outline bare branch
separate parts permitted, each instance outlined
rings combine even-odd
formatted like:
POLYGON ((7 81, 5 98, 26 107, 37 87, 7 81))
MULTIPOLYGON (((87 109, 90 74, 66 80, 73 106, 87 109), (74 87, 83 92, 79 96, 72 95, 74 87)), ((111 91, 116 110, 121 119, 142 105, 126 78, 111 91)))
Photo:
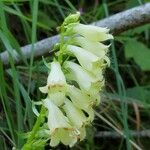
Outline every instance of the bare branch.
MULTIPOLYGON (((122 138, 122 137, 119 133, 112 131, 102 131, 98 132, 95 136, 97 138, 110 138, 111 139, 122 138)), ((141 131, 131 131, 130 134, 132 137, 149 138, 150 138, 150 130, 143 130, 141 131)))
MULTIPOLYGON (((108 27, 111 31, 115 35, 127 30, 138 26, 143 25, 147 23, 150 23, 150 3, 147 3, 147 4, 137 7, 124 11, 114 15, 102 20, 101 20, 91 24, 93 24, 97 26, 106 27, 108 27)), ((34 44, 34 56, 35 58, 47 55, 52 48, 54 44, 58 42, 59 40, 59 36, 57 35, 52 37, 51 37, 40 41, 34 44)), ((2 61, 5 67, 9 66, 9 58, 8 51, 6 51, 0 54, 0 58, 2 61)), ((21 48, 23 54, 27 59, 30 58, 31 52, 31 44, 21 48)), ((17 54, 15 50, 14 51, 14 60, 16 64, 20 63, 22 61, 20 56, 17 54)))
POLYGON ((134 28, 138 26, 143 25, 147 23, 150 23, 150 3, 147 3, 147 4, 137 7, 121 12, 107 18, 100 21, 98 21, 94 23, 93 24, 97 26, 108 27, 111 31, 115 35, 127 30, 134 28))

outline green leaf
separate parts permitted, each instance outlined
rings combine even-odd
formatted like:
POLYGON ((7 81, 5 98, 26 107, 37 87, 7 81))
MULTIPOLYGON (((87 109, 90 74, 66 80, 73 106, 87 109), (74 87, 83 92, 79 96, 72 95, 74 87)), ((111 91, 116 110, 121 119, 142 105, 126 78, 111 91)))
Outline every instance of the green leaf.
POLYGON ((144 45, 144 44, 140 42, 135 40, 136 39, 131 39, 133 40, 128 41, 130 40, 126 41, 125 46, 125 55, 127 59, 131 58, 135 59, 134 60, 140 67, 143 71, 150 71, 150 52, 149 48, 144 45))
POLYGON ((124 37, 130 36, 134 36, 134 34, 137 38, 137 34, 141 34, 141 33, 145 32, 145 31, 150 29, 150 24, 145 24, 147 25, 138 26, 140 27, 135 27, 134 29, 130 29, 126 31, 125 31, 120 35, 124 35, 124 37))
POLYGON ((128 96, 142 102, 144 102, 142 103, 146 105, 144 106, 149 106, 150 102, 149 103, 150 92, 148 88, 143 87, 139 86, 135 86, 137 87, 129 88, 126 90, 127 97, 128 96))

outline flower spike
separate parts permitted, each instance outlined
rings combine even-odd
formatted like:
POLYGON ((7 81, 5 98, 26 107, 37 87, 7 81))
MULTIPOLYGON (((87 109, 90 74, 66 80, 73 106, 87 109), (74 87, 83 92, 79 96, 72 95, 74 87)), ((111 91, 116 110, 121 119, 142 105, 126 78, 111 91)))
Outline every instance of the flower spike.
POLYGON ((46 142, 50 140, 50 147, 54 147, 61 143, 72 148, 77 142, 85 139, 87 126, 91 124, 94 119, 94 107, 99 105, 101 97, 100 92, 104 86, 105 80, 103 73, 106 66, 110 65, 110 61, 107 55, 108 49, 110 45, 105 45, 100 41, 105 41, 109 39, 113 39, 113 35, 109 34, 109 29, 95 26, 91 25, 86 25, 79 23, 80 12, 75 13, 77 14, 70 15, 64 20, 63 24, 59 27, 60 35, 60 42, 55 45, 53 50, 56 51, 54 60, 50 64, 50 71, 47 80, 47 84, 39 89, 42 93, 46 94, 46 98, 41 101, 42 107, 41 113, 37 116, 42 118, 38 118, 36 124, 36 131, 35 128, 29 133, 29 138, 23 148, 23 150, 32 149, 30 148, 37 149, 32 145, 36 145, 36 142, 40 141, 42 143, 46 145, 46 142))

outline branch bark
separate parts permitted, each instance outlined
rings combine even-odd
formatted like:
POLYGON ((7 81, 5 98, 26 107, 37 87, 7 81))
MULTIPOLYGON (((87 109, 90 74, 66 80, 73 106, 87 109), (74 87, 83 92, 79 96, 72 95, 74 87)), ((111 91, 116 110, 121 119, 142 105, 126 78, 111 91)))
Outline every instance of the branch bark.
MULTIPOLYGON (((104 27, 108 27, 113 34, 115 35, 132 28, 149 23, 150 23, 150 3, 147 3, 147 4, 137 7, 121 12, 104 19, 93 23, 91 24, 98 26, 104 27)), ((34 44, 34 57, 37 58, 43 56, 48 55, 54 44, 58 42, 59 40, 59 35, 57 35, 52 37, 44 39, 34 44)), ((2 61, 5 67, 9 67, 9 56, 8 51, 5 51, 0 54, 0 58, 2 61)), ((21 47, 21 50, 24 56, 28 59, 30 58, 31 54, 31 44, 21 47)), ((16 64, 20 63, 22 61, 20 56, 17 54, 15 50, 13 51, 14 55, 13 55, 15 63, 16 64)))
MULTIPOLYGON (((119 133, 115 132, 111 131, 113 132, 109 131, 100 131, 102 132, 98 132, 95 136, 97 138, 110 138, 111 139, 122 138, 122 137, 119 133)), ((149 138, 150 138, 150 130, 143 130, 141 131, 131 131, 130 134, 132 137, 149 138)))

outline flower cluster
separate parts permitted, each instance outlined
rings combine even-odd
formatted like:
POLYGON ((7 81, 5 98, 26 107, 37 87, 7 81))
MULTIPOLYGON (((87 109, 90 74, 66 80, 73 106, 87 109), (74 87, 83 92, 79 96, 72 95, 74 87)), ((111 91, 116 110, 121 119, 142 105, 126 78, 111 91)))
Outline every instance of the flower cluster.
POLYGON ((100 103, 100 92, 104 85, 104 81, 103 72, 106 66, 110 64, 109 58, 106 56, 109 46, 99 43, 113 38, 113 36, 108 33, 110 29, 98 27, 91 25, 85 25, 78 22, 80 14, 76 13, 67 17, 64 22, 60 28, 61 41, 55 46, 55 50, 57 49, 59 50, 56 54, 55 60, 50 63, 50 73, 49 73, 46 86, 39 88, 42 93, 46 93, 47 97, 42 101, 47 111, 47 123, 50 139, 50 144, 52 147, 57 146, 60 142, 71 147, 79 140, 83 140, 86 135, 86 127, 91 124, 94 118, 94 112, 93 107, 100 103))

